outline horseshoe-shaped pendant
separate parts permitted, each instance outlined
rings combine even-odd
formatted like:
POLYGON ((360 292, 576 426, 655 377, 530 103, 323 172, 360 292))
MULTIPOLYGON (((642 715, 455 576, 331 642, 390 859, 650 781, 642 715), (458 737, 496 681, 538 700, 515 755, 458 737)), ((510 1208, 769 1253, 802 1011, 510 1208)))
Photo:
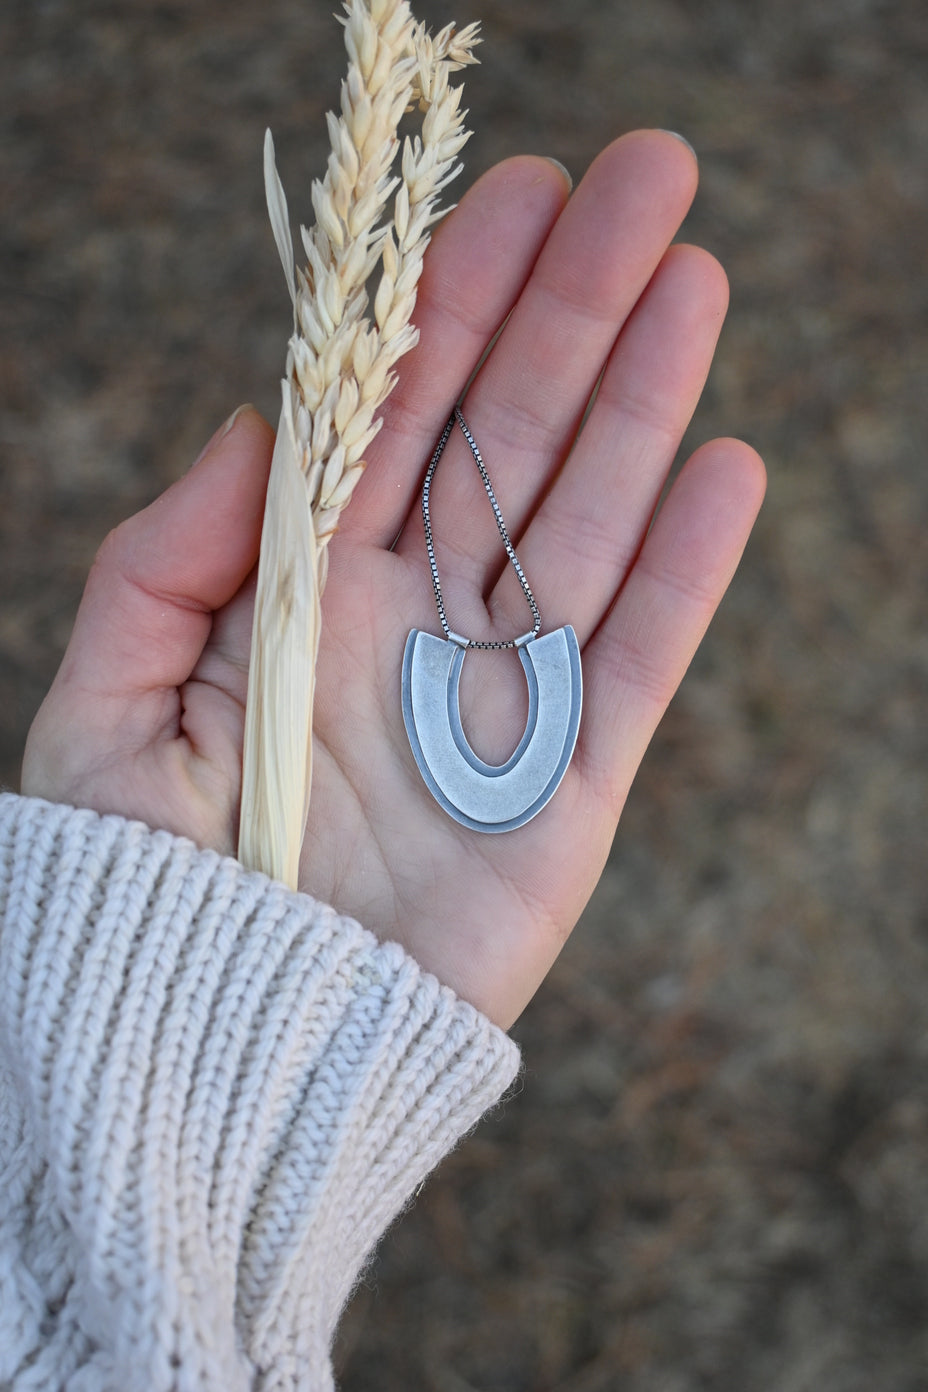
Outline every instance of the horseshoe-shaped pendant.
POLYGON ((455 408, 435 449, 423 483, 422 510, 426 544, 435 598, 444 639, 413 629, 406 640, 402 673, 402 710, 411 747, 424 782, 443 809, 459 823, 474 830, 495 833, 519 828, 540 812, 556 791, 572 756, 578 732, 583 697, 579 645, 573 628, 568 625, 540 638, 541 613, 513 547, 479 449, 459 409, 455 408), (465 437, 481 477, 508 558, 515 571, 534 620, 533 630, 511 640, 477 640, 452 632, 446 616, 433 539, 429 499, 434 472, 456 422, 465 437), (459 683, 466 649, 517 649, 528 684, 529 708, 525 730, 512 756, 500 766, 489 765, 477 756, 467 741, 460 718, 459 683))
POLYGON ((582 698, 582 682, 579 647, 573 628, 568 625, 544 636, 518 641, 517 648, 528 683, 529 709, 525 730, 511 757, 501 765, 488 765, 475 754, 464 734, 459 707, 459 682, 467 646, 416 630, 410 632, 403 657, 402 704, 407 733, 418 767, 429 790, 447 813, 464 826, 484 832, 504 832, 524 825, 544 807, 556 790, 572 757, 579 727, 582 698))

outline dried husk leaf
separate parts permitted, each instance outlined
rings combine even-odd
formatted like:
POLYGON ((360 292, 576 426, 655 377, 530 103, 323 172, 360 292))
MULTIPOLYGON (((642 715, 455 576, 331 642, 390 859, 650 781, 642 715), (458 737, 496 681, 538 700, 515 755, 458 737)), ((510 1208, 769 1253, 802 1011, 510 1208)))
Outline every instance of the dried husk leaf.
POLYGON ((289 224, 287 199, 276 166, 274 146, 271 130, 265 132, 264 155, 264 174, 266 201, 273 234, 284 271, 292 303, 296 303, 296 289, 292 237, 289 224))
POLYGON ((311 783, 311 729, 315 668, 321 624, 315 536, 307 499, 306 483, 290 423, 289 386, 283 383, 285 394, 272 461, 261 542, 260 563, 265 582, 256 598, 247 703, 240 839, 248 843, 251 860, 268 874, 295 888, 297 883, 300 852, 311 783))

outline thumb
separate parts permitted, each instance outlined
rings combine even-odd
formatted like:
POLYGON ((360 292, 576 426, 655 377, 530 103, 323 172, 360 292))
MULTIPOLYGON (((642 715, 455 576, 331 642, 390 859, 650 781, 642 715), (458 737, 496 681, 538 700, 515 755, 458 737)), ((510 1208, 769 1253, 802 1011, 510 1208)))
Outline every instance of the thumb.
POLYGON ((178 688, 189 678, 211 633, 214 613, 237 595, 257 561, 274 432, 252 408, 240 408, 212 439, 190 472, 147 508, 119 526, 105 539, 92 569, 61 668, 29 732, 22 769, 22 790, 27 794, 85 802, 86 790, 75 792, 73 783, 95 762, 111 763, 114 753, 139 750, 179 729, 182 701, 178 688))
POLYGON ((191 470, 148 507, 119 526, 105 539, 92 568, 59 678, 76 684, 81 691, 109 699, 180 686, 190 675, 209 635, 213 614, 238 592, 257 561, 265 495, 274 433, 253 407, 240 407, 213 437, 191 470))

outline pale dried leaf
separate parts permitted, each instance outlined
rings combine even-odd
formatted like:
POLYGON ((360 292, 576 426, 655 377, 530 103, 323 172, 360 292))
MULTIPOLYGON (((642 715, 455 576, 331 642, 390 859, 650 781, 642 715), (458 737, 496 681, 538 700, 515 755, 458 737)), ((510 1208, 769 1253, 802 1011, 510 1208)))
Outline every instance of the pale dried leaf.
POLYGON ((291 425, 287 383, 269 479, 254 618, 246 723, 239 858, 247 867, 260 869, 296 890, 311 777, 311 724, 315 663, 321 623, 316 567, 316 545, 306 495, 306 486, 291 425))
POLYGON ((272 132, 267 128, 264 145, 264 174, 266 201, 273 235, 279 253, 292 303, 296 303, 296 290, 293 248, 286 196, 277 170, 272 132))

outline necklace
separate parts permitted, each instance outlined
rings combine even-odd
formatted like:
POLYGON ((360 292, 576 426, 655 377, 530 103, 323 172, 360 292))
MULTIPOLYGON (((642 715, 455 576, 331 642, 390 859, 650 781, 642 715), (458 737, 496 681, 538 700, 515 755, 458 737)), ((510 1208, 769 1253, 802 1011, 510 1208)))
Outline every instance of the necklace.
POLYGON ((579 645, 573 628, 568 624, 540 638, 541 614, 509 537, 483 458, 460 411, 455 407, 432 456, 423 484, 422 507, 426 545, 443 639, 413 628, 406 641, 402 677, 402 708, 409 741, 424 782, 446 812, 464 826, 484 832, 504 832, 524 825, 544 807, 556 790, 572 757, 580 721, 582 685, 579 645), (430 491, 435 471, 455 423, 461 428, 479 471, 510 563, 514 568, 533 617, 533 629, 509 641, 480 641, 453 632, 447 620, 435 552, 429 508, 430 491), (489 765, 477 756, 465 737, 459 711, 459 681, 467 649, 498 650, 516 648, 527 680, 529 703, 525 731, 511 756, 502 765, 489 765))

